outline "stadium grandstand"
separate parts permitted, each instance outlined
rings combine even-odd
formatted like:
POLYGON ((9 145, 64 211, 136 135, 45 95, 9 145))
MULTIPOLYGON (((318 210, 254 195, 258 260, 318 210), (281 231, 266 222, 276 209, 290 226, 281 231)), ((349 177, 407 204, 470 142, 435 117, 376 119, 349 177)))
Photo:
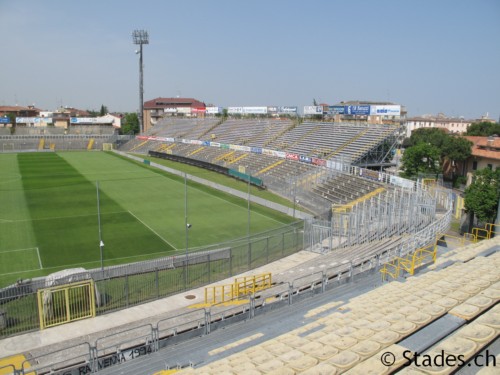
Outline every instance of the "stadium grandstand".
MULTIPOLYGON (((166 117, 160 120, 144 134, 122 146, 120 151, 146 154, 150 151, 162 153, 168 158, 173 155, 242 171, 246 174, 260 178, 269 190, 295 201, 299 200, 302 206, 320 215, 329 211, 329 201, 333 204, 347 203, 340 200, 326 198, 320 189, 325 179, 330 179, 331 169, 336 170, 336 174, 341 174, 352 167, 359 166, 380 168, 389 165, 393 150, 397 143, 399 128, 393 125, 376 124, 372 125, 347 123, 300 121, 289 119, 260 118, 236 119, 166 117), (317 168, 329 164, 329 172, 317 168)), ((360 192, 369 193, 377 188, 372 184, 373 190, 366 186, 353 193, 357 198, 360 192)))
POLYGON ((0 290, 0 350, 0 374, 175 374, 314 374, 463 373, 496 371, 499 357, 500 243, 495 224, 457 238, 449 229, 455 207, 452 192, 436 185, 404 179, 384 172, 402 131, 393 123, 303 121, 297 118, 245 118, 164 116, 183 106, 192 113, 205 104, 160 98, 150 102, 149 128, 141 135, 120 141, 115 134, 101 134, 90 124, 68 127, 66 134, 51 134, 44 129, 36 134, 0 135, 2 151, 82 149, 103 149, 105 142, 116 145, 115 154, 182 179, 203 185, 247 199, 249 216, 251 202, 302 219, 264 233, 188 251, 155 259, 89 270, 79 269, 12 285, 0 290), (247 194, 159 164, 156 158, 178 161, 232 176, 249 183, 247 194), (294 206, 283 206, 249 194, 251 183, 288 199, 294 206), (81 298, 72 288, 88 289, 89 294, 81 298), (7 331, 17 324, 18 331, 7 331), (64 299, 67 306, 57 304, 64 299))

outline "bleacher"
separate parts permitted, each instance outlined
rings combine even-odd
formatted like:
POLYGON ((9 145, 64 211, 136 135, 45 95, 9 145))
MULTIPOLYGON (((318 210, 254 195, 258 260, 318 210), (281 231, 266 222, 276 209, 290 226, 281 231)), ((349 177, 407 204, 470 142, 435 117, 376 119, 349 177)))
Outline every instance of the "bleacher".
MULTIPOLYGON (((300 327, 274 336, 264 325, 258 331, 264 333, 252 335, 252 331, 246 334, 251 338, 249 346, 242 340, 228 345, 221 340, 220 349, 207 348, 210 352, 203 360, 192 358, 192 364, 200 364, 174 372, 181 374, 314 374, 386 374, 398 371, 407 374, 448 374, 456 371, 459 363, 486 374, 498 373, 491 356, 489 366, 481 370, 481 366, 469 361, 489 347, 500 336, 500 263, 499 240, 493 240, 455 250, 456 254, 480 247, 466 262, 452 256, 434 270, 424 270, 415 276, 387 283, 367 292, 362 292, 348 299, 335 298, 309 310, 302 316, 300 327), (452 360, 436 365, 422 366, 422 357, 437 358, 441 355, 459 358, 464 362, 452 360), (421 360, 410 364, 408 358, 413 358, 416 351, 421 360)), ((295 272, 308 270, 313 262, 320 265, 317 259, 295 268, 295 272)), ((165 356, 165 365, 174 359, 165 356)), ((340 293, 339 297, 347 297, 350 293, 340 293)), ((328 259, 321 259, 321 264, 328 264, 328 259)), ((265 298, 267 294, 263 291, 260 298, 265 298)), ((497 365, 500 358, 497 351, 497 365)), ((351 254, 350 259, 358 255, 351 254)))
POLYGON ((325 181, 312 187, 312 191, 317 194, 326 199, 334 204, 345 204, 355 200, 383 186, 382 184, 377 182, 350 175, 340 174, 327 178, 325 181))
POLYGON ((208 118, 204 119, 192 118, 187 118, 165 117, 157 122, 154 126, 145 133, 145 135, 162 137, 183 138, 198 140, 208 131, 217 124, 220 120, 216 118, 208 118))

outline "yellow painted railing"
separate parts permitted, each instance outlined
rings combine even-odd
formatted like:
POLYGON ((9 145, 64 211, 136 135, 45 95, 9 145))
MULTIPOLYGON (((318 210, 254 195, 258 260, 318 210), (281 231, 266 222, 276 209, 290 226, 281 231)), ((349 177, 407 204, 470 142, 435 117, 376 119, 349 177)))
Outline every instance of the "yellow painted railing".
POLYGON ((148 140, 146 140, 142 142, 137 145, 130 150, 130 152, 134 151, 144 145, 150 141, 148 140))
POLYGON ((248 154, 246 153, 244 154, 243 154, 235 158, 226 165, 229 165, 234 164, 236 162, 248 156, 248 154))
POLYGON ((43 150, 44 148, 45 142, 44 138, 41 138, 39 142, 38 149, 39 150, 43 150))
POLYGON ((264 168, 257 172, 254 176, 257 176, 270 170, 274 168, 283 163, 284 163, 285 160, 280 160, 264 168))
POLYGON ((203 149, 204 151, 204 147, 202 147, 195 149, 195 150, 188 154, 188 156, 191 156, 196 154, 202 151, 203 149))
POLYGON ((360 138, 367 132, 368 132, 369 128, 366 128, 352 138, 350 139, 338 148, 333 152, 329 154, 325 157, 325 159, 329 159, 334 156, 336 155, 346 148, 346 147, 354 142, 360 138))
POLYGON ((234 151, 230 151, 230 152, 223 154, 213 159, 212 162, 216 162, 227 158, 236 152, 234 151))
POLYGON ((91 138, 89 141, 87 146, 87 150, 92 150, 93 146, 95 141, 94 138, 91 138))
POLYGON ((220 303, 233 302, 238 299, 268 288, 272 287, 272 280, 271 273, 266 273, 264 274, 235 278, 233 283, 229 284, 210 286, 205 288, 205 305, 212 305, 220 303))
POLYGON ((383 266, 380 271, 382 275, 382 279, 385 281, 389 275, 392 279, 397 279, 402 271, 406 271, 411 275, 413 275, 416 269, 431 260, 436 262, 437 248, 436 242, 432 244, 418 249, 413 254, 409 254, 405 257, 397 257, 383 266))

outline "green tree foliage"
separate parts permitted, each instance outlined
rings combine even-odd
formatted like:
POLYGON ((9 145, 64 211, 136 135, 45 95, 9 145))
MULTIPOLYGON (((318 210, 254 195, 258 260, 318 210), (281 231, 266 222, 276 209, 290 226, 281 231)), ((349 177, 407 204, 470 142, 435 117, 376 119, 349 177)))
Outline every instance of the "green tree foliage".
POLYGON ((101 105, 100 111, 99 114, 101 116, 107 115, 105 114, 109 113, 108 109, 105 105, 101 105))
POLYGON ((488 168, 484 168, 475 172, 472 184, 466 189, 465 194, 464 204, 467 211, 472 211, 482 223, 493 223, 497 214, 498 203, 500 199, 500 169, 498 168, 494 171, 488 168))
POLYGON ((445 141, 445 139, 450 136, 442 129, 440 128, 421 128, 413 131, 407 143, 410 147, 421 143, 425 143, 433 145, 441 149, 442 146, 445 141))
POLYGON ((471 154, 471 148, 473 143, 466 139, 458 136, 448 135, 445 139, 441 147, 441 157, 444 158, 455 161, 463 161, 467 159, 471 154))
POLYGON ((404 175, 408 177, 416 175, 419 173, 437 173, 441 170, 440 157, 440 151, 438 147, 427 143, 420 143, 409 148, 404 152, 402 160, 404 175))
POLYGON ((410 151, 410 156, 402 158, 404 174, 408 177, 415 175, 420 172, 429 173, 439 173, 446 160, 453 161, 462 161, 467 159, 471 154, 471 149, 472 143, 466 139, 458 136, 446 133, 443 129, 435 128, 423 128, 413 131, 411 137, 406 139, 404 143, 407 148, 404 155, 410 151), (426 162, 422 161, 418 162, 415 158, 420 155, 425 158, 430 157, 435 160, 435 155, 436 149, 439 156, 438 159, 439 162, 425 169, 426 162), (421 147, 417 150, 412 151, 413 148, 423 144, 431 147, 421 147), (409 164, 413 163, 418 163, 414 166, 409 164), (417 172, 411 175, 411 171, 417 172))
POLYGON ((137 113, 126 113, 121 122, 121 133, 124 134, 137 134, 140 132, 139 125, 139 121, 137 113))
POLYGON ((483 122, 472 123, 468 128, 466 135, 473 136, 490 136, 495 135, 495 134, 500 136, 500 125, 499 123, 495 123, 487 122, 483 121, 483 122))

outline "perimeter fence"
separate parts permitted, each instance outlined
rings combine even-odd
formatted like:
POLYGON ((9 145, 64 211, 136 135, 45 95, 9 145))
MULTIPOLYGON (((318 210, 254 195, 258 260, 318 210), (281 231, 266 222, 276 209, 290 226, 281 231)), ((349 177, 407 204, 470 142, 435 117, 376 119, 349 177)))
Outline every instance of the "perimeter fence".
POLYGON ((290 255, 303 249, 303 233, 304 225, 301 220, 266 232, 206 247, 153 260, 88 270, 56 279, 47 277, 24 281, 0 290, 0 337, 5 337, 40 328, 39 309, 37 302, 37 294, 38 290, 53 286, 90 279, 94 279, 96 290, 96 314, 100 315, 179 293, 231 277, 290 255))

